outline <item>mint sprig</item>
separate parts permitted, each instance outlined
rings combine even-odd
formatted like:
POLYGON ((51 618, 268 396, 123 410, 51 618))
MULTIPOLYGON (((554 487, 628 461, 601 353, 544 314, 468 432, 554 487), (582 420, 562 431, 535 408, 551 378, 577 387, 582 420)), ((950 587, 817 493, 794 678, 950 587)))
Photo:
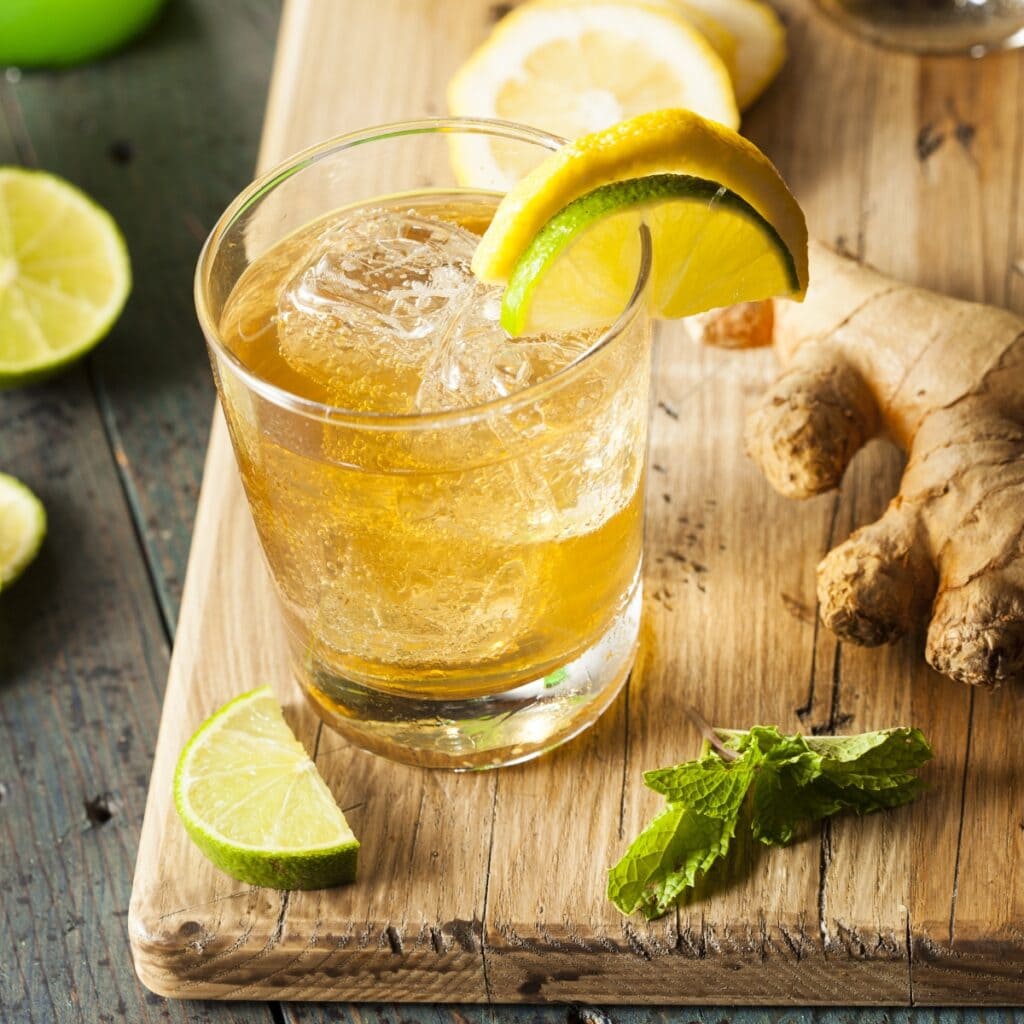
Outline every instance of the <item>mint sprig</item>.
POLYGON ((607 896, 626 915, 640 910, 649 920, 661 916, 717 861, 726 855, 738 827, 749 827, 754 837, 769 846, 790 844, 801 822, 816 821, 845 810, 863 814, 908 803, 926 787, 915 773, 934 755, 919 729, 899 728, 839 737, 809 737, 783 734, 774 726, 756 726, 749 730, 705 730, 707 737, 699 759, 644 773, 645 785, 666 797, 667 804, 637 837, 609 874, 607 896))

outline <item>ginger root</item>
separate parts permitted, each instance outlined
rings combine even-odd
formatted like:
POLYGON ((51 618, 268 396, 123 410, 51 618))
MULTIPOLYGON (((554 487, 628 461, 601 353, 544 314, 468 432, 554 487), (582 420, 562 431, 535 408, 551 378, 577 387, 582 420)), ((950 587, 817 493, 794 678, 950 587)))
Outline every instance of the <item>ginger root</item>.
POLYGON ((870 646, 893 641, 930 614, 925 657, 936 670, 964 683, 994 686, 1006 680, 1024 680, 1024 319, 1005 310, 959 300, 900 283, 822 246, 811 246, 811 287, 803 305, 784 301, 705 314, 695 326, 710 344, 729 336, 744 345, 771 337, 785 370, 747 420, 746 447, 777 491, 802 499, 836 487, 857 449, 879 434, 902 446, 908 457, 900 489, 881 518, 855 532, 818 566, 818 599, 822 620, 842 639, 870 646))

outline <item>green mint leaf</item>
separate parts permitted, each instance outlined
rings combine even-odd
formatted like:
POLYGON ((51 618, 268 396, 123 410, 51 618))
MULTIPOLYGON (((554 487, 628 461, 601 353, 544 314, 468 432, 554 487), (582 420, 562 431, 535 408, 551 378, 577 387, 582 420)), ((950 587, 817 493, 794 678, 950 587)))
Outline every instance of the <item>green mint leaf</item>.
POLYGON ((682 803, 697 813, 713 818, 728 819, 737 817, 758 765, 764 758, 757 746, 749 746, 735 761, 726 761, 714 753, 707 753, 698 760, 644 773, 644 782, 649 788, 664 795, 667 801, 682 803))
POLYGON ((640 910, 650 919, 663 916, 685 889, 693 886, 699 877, 727 852, 735 831, 736 819, 726 820, 698 814, 680 803, 670 803, 648 824, 609 873, 607 896, 626 915, 640 910))
POLYGON ((913 774, 932 758, 933 753, 923 734, 918 729, 890 729, 853 736, 833 737, 813 737, 807 741, 809 746, 823 757, 822 768, 824 774, 839 785, 877 790, 903 786, 917 776, 913 774))
POLYGON ((660 916, 718 860, 727 853, 741 815, 748 822, 755 838, 767 845, 787 845, 802 826, 845 810, 864 814, 909 803, 926 787, 915 773, 934 755, 918 729, 892 729, 844 737, 808 737, 784 734, 775 726, 756 726, 746 731, 714 729, 720 743, 706 741, 700 759, 644 773, 645 784, 668 799, 665 808, 649 823, 609 873, 607 895, 625 915, 640 909, 649 919, 660 916))
POLYGON ((820 786, 819 780, 801 781, 807 778, 806 763, 795 765, 767 766, 760 771, 752 789, 751 810, 751 827, 754 837, 766 845, 786 845, 792 841, 801 823, 818 820, 835 813, 843 806, 838 793, 820 786))
POLYGON ((816 822, 845 810, 861 815, 910 803, 926 787, 920 779, 913 778, 906 784, 879 790, 864 789, 856 787, 840 788, 825 777, 801 787, 790 786, 775 773, 762 773, 758 778, 753 791, 752 832, 757 839, 766 845, 789 845, 802 824, 816 822))
POLYGON ((881 788, 849 786, 843 789, 827 778, 816 784, 821 790, 833 793, 843 809, 848 809, 859 815, 901 806, 910 802, 929 787, 917 777, 912 776, 900 784, 881 788))
POLYGON ((766 752, 766 768, 781 773, 787 786, 805 786, 822 775, 822 756, 809 748, 804 737, 799 735, 781 737, 781 742, 776 742, 774 737, 762 735, 768 731, 757 728, 751 731, 752 736, 763 750, 766 743, 771 743, 766 752))
POLYGON ((764 768, 759 774, 752 791, 752 830, 756 838, 768 845, 785 845, 791 842, 801 822, 813 822, 845 810, 864 814, 909 803, 923 790, 924 784, 907 768, 919 768, 932 756, 930 748, 919 730, 899 729, 848 737, 785 737, 786 743, 775 743, 764 768))
POLYGON ((805 784, 821 774, 821 755, 815 752, 801 735, 784 735, 774 726, 756 726, 745 732, 726 730, 717 731, 728 749, 733 749, 742 754, 753 748, 757 749, 766 763, 777 768, 787 766, 799 784, 805 784))

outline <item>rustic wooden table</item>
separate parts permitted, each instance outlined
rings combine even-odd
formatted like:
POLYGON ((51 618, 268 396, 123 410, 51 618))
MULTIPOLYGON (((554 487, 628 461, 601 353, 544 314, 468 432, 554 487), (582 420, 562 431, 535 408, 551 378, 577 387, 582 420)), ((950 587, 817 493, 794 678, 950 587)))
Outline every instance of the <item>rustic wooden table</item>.
MULTIPOLYGON (((251 174, 279 12, 279 0, 176 0, 145 38, 122 54, 87 69, 0 77, 0 162, 38 166, 65 175, 108 205, 127 234, 136 280, 133 296, 113 335, 93 357, 45 386, 0 396, 0 467, 24 479, 47 503, 51 532, 35 567, 0 603, 0 905, 5 928, 0 966, 0 1021, 233 1021, 517 1022, 688 1021, 747 1024, 788 1021, 1007 1020, 1013 1015, 992 1011, 772 1011, 477 1007, 169 1002, 143 990, 132 970, 125 925, 131 878, 213 400, 209 370, 191 306, 191 272, 200 244, 215 217, 251 174)), ((923 132, 918 141, 923 162, 944 136, 923 132)), ((971 143, 956 121, 956 142, 969 151, 971 143)))

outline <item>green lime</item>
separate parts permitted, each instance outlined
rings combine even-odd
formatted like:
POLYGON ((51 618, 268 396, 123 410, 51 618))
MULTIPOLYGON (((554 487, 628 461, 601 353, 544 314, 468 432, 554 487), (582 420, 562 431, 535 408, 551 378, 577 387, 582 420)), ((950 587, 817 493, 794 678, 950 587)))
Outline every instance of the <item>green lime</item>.
POLYGON ((216 867, 240 881, 280 889, 316 889, 355 880, 359 844, 311 759, 284 721, 282 709, 266 685, 230 701, 202 724, 181 753, 174 777, 174 797, 179 816, 191 838, 216 867))
POLYGON ((94 59, 121 46, 148 25, 165 0, 0 0, 0 64, 25 67, 70 65, 94 59))
POLYGON ((800 286, 791 254, 772 225, 743 198, 718 183, 689 175, 668 173, 615 182, 595 189, 570 203, 541 229, 516 263, 503 298, 502 323, 513 336, 600 326, 611 323, 628 303, 640 263, 640 225, 645 222, 651 233, 653 261, 650 274, 649 307, 656 317, 675 318, 731 304, 799 292, 800 286))
POLYGON ((652 263, 646 300, 653 317, 675 318, 731 304, 779 295, 802 300, 807 284, 807 231, 804 215, 775 168, 753 144, 727 128, 686 109, 667 109, 648 112, 572 141, 550 155, 509 190, 500 203, 472 258, 472 271, 482 282, 507 284, 501 323, 513 334, 555 332, 609 324, 626 307, 639 272, 641 223, 650 228, 652 263))
POLYGON ((110 215, 75 187, 54 175, 12 167, 0 167, 0 388, 28 384, 51 373, 84 354, 105 336, 122 309, 131 288, 130 262, 123 237, 110 215))
POLYGON ((42 503, 26 486, 13 477, 0 472, 0 589, 6 587, 19 577, 36 555, 46 534, 46 514, 42 503))

